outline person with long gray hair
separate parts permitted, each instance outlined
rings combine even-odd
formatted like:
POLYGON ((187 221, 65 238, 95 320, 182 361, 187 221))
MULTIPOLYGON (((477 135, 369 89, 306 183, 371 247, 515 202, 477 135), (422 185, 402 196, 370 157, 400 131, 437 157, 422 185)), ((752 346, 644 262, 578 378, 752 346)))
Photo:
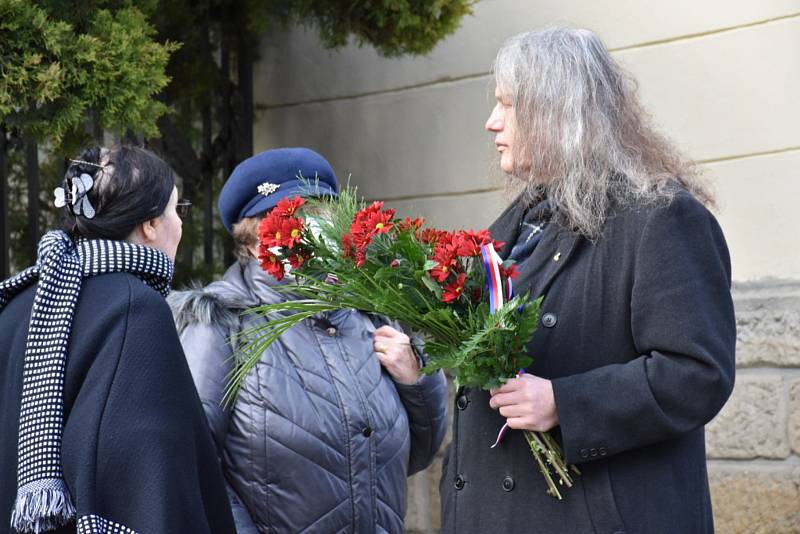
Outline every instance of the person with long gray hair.
POLYGON ((542 298, 539 328, 527 348, 535 361, 524 373, 491 392, 461 388, 456 395, 453 436, 441 481, 443 532, 654 533, 713 533, 713 521, 705 460, 704 426, 720 411, 734 385, 736 328, 730 288, 730 259, 724 236, 710 209, 714 207, 714 194, 697 171, 653 125, 638 99, 635 81, 618 65, 600 39, 589 30, 558 28, 516 35, 501 47, 494 65, 496 104, 484 127, 492 133, 509 190, 517 196, 491 227, 493 237, 505 243, 500 256, 516 260, 519 272, 514 291, 542 298), (550 496, 521 430, 551 431, 562 446, 566 461, 580 469, 572 487, 562 489, 563 501, 550 496), (488 448, 506 422, 511 429, 496 448, 488 448))

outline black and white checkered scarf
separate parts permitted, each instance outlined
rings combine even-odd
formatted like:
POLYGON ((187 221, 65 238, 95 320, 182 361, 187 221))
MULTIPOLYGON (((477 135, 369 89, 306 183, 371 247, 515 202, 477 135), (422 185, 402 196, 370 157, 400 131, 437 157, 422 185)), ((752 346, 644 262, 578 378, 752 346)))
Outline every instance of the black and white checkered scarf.
POLYGON ((21 532, 41 532, 75 520, 76 510, 63 478, 61 452, 64 417, 64 384, 68 345, 73 317, 83 278, 112 272, 127 272, 135 275, 164 296, 168 295, 174 270, 173 262, 162 252, 155 249, 120 241, 102 240, 78 240, 74 242, 63 231, 50 231, 42 238, 38 247, 37 264, 0 284, 0 312, 14 295, 38 281, 31 315, 25 351, 18 442, 17 496, 11 519, 12 527, 21 532))

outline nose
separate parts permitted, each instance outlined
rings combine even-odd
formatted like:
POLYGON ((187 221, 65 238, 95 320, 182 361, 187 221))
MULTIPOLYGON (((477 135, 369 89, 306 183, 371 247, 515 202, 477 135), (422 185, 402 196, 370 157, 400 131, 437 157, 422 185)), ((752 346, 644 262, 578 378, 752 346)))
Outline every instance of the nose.
POLYGON ((503 122, 502 117, 499 111, 499 105, 496 105, 493 109, 485 124, 485 130, 492 132, 500 132, 503 128, 503 122))

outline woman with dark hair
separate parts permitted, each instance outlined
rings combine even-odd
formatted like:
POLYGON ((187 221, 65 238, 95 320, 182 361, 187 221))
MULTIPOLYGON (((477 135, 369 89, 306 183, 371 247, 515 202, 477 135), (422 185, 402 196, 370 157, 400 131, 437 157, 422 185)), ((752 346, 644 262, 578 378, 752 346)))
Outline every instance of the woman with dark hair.
POLYGON ((11 514, 11 521, 0 521, 0 532, 112 533, 231 533, 235 531, 218 461, 165 298, 169 291, 181 230, 174 174, 167 164, 144 148, 119 147, 111 149, 92 148, 70 162, 61 187, 55 189, 55 205, 61 209, 63 229, 49 232, 40 240, 36 264, 0 284, 0 409, 0 509, 11 514))

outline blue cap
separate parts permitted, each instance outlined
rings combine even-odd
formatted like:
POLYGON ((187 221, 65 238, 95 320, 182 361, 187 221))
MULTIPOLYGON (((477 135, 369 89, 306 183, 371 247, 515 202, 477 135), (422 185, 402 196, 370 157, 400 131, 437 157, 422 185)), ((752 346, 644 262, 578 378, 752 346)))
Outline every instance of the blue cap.
POLYGON ((336 196, 338 192, 338 183, 333 170, 327 160, 315 151, 305 148, 281 148, 262 152, 243 161, 236 167, 222 188, 218 201, 220 215, 224 226, 231 234, 233 225, 246 217, 258 216, 275 207, 279 200, 291 196, 313 197, 322 196, 336 196))

